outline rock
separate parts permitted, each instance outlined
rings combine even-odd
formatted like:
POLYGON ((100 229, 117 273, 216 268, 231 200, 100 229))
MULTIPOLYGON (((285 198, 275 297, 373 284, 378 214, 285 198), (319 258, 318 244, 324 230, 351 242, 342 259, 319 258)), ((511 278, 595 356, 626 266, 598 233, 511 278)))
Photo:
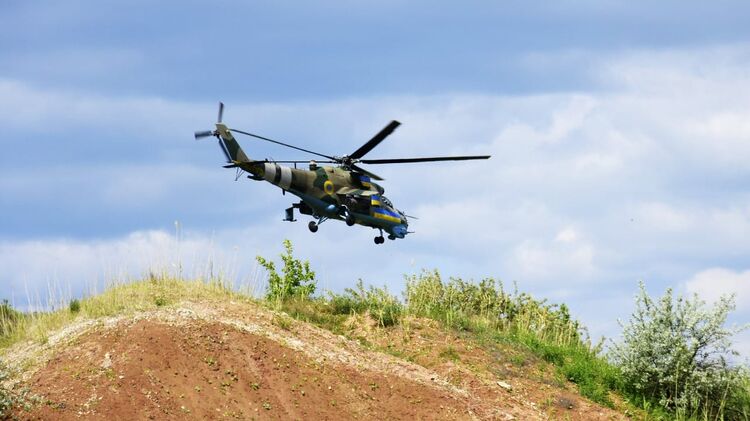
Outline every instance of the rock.
POLYGON ((498 386, 499 386, 508 391, 510 391, 512 390, 512 386, 509 384, 505 382, 501 381, 497 381, 498 386))
POLYGON ((112 365, 112 361, 111 358, 110 353, 106 353, 103 361, 101 365, 101 368, 105 370, 110 369, 112 365))

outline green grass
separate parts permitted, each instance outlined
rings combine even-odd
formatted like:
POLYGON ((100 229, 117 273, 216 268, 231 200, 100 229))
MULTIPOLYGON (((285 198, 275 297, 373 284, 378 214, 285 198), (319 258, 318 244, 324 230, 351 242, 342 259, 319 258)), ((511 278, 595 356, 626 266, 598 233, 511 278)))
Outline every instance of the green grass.
MULTIPOLYGON (((626 394, 628 389, 618 370, 602 356, 600 346, 592 346, 583 326, 571 317, 566 306, 551 304, 524 293, 505 291, 501 282, 489 278, 475 283, 453 278, 444 281, 436 270, 407 278, 403 301, 384 288, 365 287, 361 280, 354 287, 339 294, 329 293, 316 297, 294 295, 290 298, 257 300, 249 292, 240 292, 230 283, 220 279, 183 280, 173 276, 151 274, 147 279, 135 282, 111 284, 102 294, 73 300, 58 310, 46 312, 20 313, 5 302, 0 306, 0 351, 16 343, 31 340, 45 343, 52 332, 74 321, 131 314, 171 306, 183 301, 222 302, 229 300, 254 302, 285 313, 295 319, 309 322, 338 334, 347 334, 346 321, 353 315, 367 315, 383 329, 405 324, 405 320, 414 317, 428 318, 439 322, 442 326, 480 344, 502 343, 514 345, 525 355, 534 355, 554 365, 559 378, 575 383, 582 395, 604 405, 613 406, 612 393, 626 394)), ((743 380, 746 393, 734 394, 723 414, 676 414, 662 409, 640 396, 630 396, 629 400, 642 419, 684 419, 748 420, 750 404, 750 376, 743 380)), ((440 357, 458 362, 462 357, 455 349, 449 347, 440 351, 440 357)), ((292 329, 292 324, 280 317, 276 322, 281 328, 292 329)), ((1 394, 0 407, 11 400, 9 395, 1 394)), ((527 357, 516 357, 516 365, 523 365, 527 357)), ((8 375, 3 370, 0 376, 8 375)))

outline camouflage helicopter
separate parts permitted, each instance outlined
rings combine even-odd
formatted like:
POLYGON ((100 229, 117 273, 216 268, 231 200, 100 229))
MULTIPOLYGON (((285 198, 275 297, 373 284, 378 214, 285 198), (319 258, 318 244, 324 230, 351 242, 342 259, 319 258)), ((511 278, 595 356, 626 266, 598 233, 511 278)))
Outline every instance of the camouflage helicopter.
POLYGON ((491 156, 459 156, 383 159, 361 159, 401 125, 398 121, 392 121, 378 133, 351 154, 342 156, 330 156, 237 129, 230 128, 222 122, 224 104, 220 103, 217 123, 214 130, 195 132, 195 140, 215 136, 228 162, 223 168, 237 168, 237 178, 244 172, 248 173, 248 179, 269 182, 301 199, 286 210, 284 221, 294 222, 294 208, 302 214, 312 216, 315 220, 309 222, 308 227, 311 232, 317 232, 320 224, 329 219, 342 220, 349 226, 357 224, 379 230, 379 235, 373 239, 376 244, 384 243, 384 230, 390 240, 403 239, 408 233, 408 216, 396 208, 384 194, 384 188, 372 180, 384 180, 375 174, 363 168, 358 164, 386 164, 487 159, 491 156), (237 133, 307 153, 325 159, 300 161, 296 160, 253 160, 246 155, 232 134, 237 133), (297 169, 296 164, 309 164, 308 169, 297 169), (338 166, 319 166, 323 163, 336 164, 338 166), (279 164, 294 164, 294 168, 279 164))

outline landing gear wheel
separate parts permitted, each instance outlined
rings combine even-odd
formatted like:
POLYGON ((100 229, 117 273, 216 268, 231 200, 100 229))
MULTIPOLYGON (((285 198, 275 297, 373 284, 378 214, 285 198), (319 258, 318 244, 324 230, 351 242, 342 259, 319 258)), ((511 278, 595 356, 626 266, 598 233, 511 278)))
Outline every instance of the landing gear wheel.
POLYGON ((378 236, 374 238, 375 245, 376 244, 380 244, 384 243, 385 240, 383 236, 378 236))
POLYGON ((345 221, 348 226, 353 226, 355 223, 355 219, 353 215, 351 213, 347 213, 347 215, 345 221))
POLYGON ((318 231, 318 226, 316 222, 314 221, 310 221, 308 225, 309 230, 314 233, 318 231))

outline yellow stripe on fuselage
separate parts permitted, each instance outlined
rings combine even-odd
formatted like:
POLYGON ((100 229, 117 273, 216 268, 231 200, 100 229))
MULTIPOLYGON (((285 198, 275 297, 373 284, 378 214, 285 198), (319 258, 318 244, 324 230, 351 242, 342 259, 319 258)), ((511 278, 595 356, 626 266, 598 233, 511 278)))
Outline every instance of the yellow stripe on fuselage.
POLYGON ((385 220, 391 222, 398 223, 402 222, 400 218, 385 214, 375 212, 373 215, 376 218, 385 220))

